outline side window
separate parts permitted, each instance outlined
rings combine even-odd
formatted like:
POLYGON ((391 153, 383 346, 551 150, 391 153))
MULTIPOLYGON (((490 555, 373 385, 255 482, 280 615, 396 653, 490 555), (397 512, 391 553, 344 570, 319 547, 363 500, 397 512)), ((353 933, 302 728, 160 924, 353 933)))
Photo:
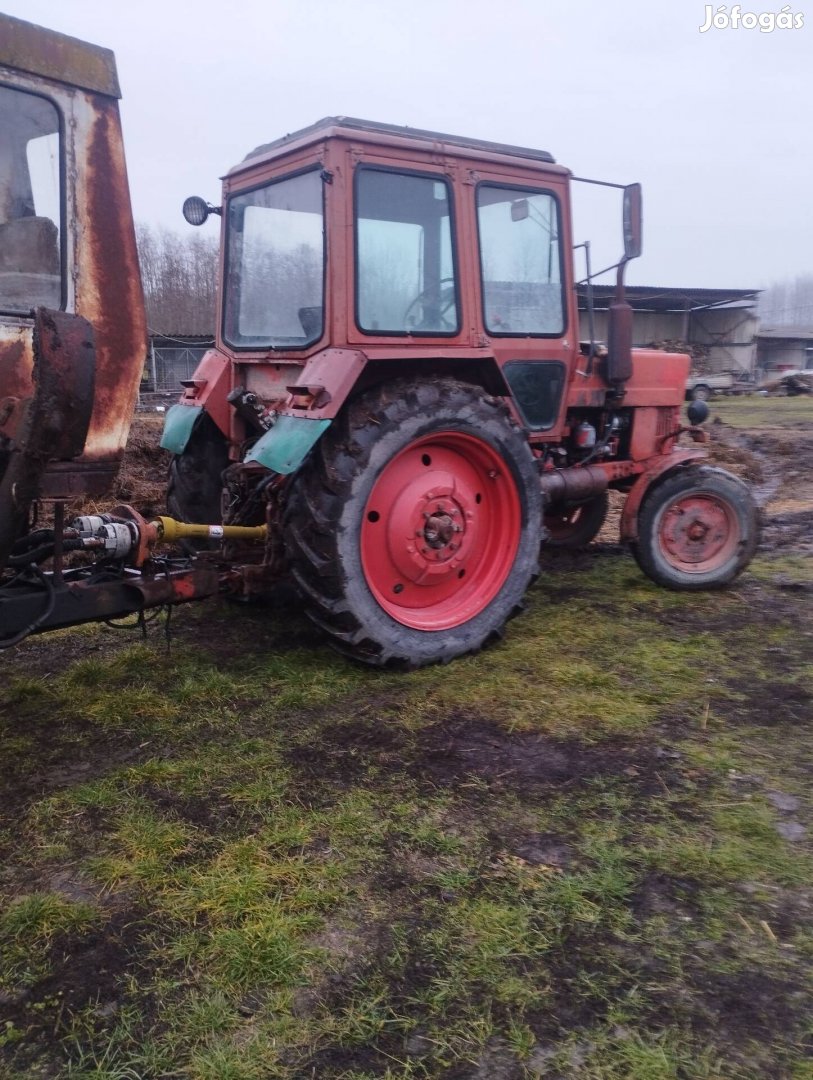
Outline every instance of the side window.
POLYGON ((37 95, 6 87, 0 87, 0 310, 15 313, 26 313, 35 306, 59 307, 62 299, 61 263, 61 194, 59 140, 59 117, 56 107, 49 101, 37 95))
POLYGON ((564 300, 562 286, 560 236, 558 204, 552 195, 483 184, 478 188, 477 201, 485 326, 490 333, 521 336, 557 336, 564 332, 564 300))
POLYGON ((453 256, 450 193, 445 181, 427 177, 363 168, 357 172, 356 185, 357 320, 360 329, 375 333, 456 334, 459 328, 456 275, 453 256))

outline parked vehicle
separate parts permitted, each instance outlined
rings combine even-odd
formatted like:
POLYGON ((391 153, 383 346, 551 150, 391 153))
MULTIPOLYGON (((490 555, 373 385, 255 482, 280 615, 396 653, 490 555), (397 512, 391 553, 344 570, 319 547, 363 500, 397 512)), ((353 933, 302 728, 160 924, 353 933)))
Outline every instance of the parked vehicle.
POLYGON ((690 376, 686 381, 686 400, 708 401, 714 394, 732 392, 735 388, 735 377, 733 373, 728 372, 711 375, 706 374, 690 376))
MULTIPOLYGON (((46 130, 59 160, 73 162, 49 214, 61 256, 30 271, 22 247, 2 256, 16 292, 6 293, 0 393, 16 401, 3 423, 0 642, 9 645, 29 633, 222 592, 258 597, 283 578, 294 582, 308 613, 338 649, 372 665, 421 666, 477 650, 500 635, 536 575, 540 541, 574 546, 592 540, 603 523, 609 489, 627 493, 619 530, 646 574, 667 587, 693 589, 725 585, 747 565, 757 543, 755 503, 740 480, 705 463, 698 405, 688 426, 679 418, 690 357, 632 348, 632 312, 624 296, 624 268, 641 250, 641 187, 622 185, 624 237, 606 348, 579 345, 570 214, 572 175, 546 152, 334 116, 255 150, 225 176, 221 206, 187 199, 184 215, 194 225, 220 214, 222 251, 216 342, 168 414, 161 444, 173 453, 167 516, 147 523, 129 506, 64 523, 64 500, 110 480, 137 392, 144 324, 115 99, 112 55, 2 16, 0 26, 0 78, 19 138, 2 144, 4 175, 25 175, 32 158, 23 151, 46 130), (160 554, 162 543, 197 545, 183 560, 160 554), (37 506, 54 500, 54 525, 37 527, 37 506), (26 42, 26 53, 7 45, 9 32, 26 42), (55 71, 54 56, 77 57, 55 71), (95 391, 91 331, 96 330, 95 391)), ((41 217, 24 178, 16 202, 5 206, 0 228, 18 229, 41 217)))

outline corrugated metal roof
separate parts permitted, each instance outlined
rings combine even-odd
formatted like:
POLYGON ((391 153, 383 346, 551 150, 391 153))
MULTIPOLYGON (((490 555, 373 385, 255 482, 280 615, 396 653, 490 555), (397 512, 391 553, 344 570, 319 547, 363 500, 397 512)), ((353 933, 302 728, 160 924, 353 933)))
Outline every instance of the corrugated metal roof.
POLYGON ((764 328, 760 328, 756 336, 760 338, 775 340, 813 340, 813 328, 787 327, 768 327, 764 328))
MULTIPOLYGON (((757 289, 686 288, 641 286, 625 286, 626 297, 633 309, 664 313, 669 312, 698 311, 714 308, 738 306, 749 307, 756 303, 761 290, 757 289)), ((607 309, 615 296, 615 285, 593 285, 595 307, 599 309, 607 309)), ((586 286, 578 285, 580 307, 584 304, 586 296, 586 286)))

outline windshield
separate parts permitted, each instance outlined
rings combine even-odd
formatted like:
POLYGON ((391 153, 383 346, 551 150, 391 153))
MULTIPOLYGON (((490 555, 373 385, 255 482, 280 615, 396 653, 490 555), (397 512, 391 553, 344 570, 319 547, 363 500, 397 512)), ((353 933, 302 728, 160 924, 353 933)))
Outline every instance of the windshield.
POLYGON ((60 244, 61 200, 59 154, 59 117, 56 107, 42 96, 0 86, 0 311, 27 313, 36 306, 60 307, 62 291, 60 244))
POLYGON ((324 320, 324 233, 322 179, 319 170, 309 172, 270 183, 263 187, 232 197, 228 203, 224 335, 228 344, 245 348, 297 348, 313 343, 322 336, 324 320))

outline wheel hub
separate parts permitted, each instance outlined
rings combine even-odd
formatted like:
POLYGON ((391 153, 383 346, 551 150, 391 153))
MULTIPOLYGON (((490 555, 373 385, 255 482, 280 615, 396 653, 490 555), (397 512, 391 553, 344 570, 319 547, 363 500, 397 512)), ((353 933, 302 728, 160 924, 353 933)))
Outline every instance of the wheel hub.
POLYGON ((668 508, 662 518, 659 531, 662 548, 674 565, 699 570, 706 570, 729 556, 732 545, 736 545, 736 529, 729 509, 725 503, 707 494, 692 494, 685 496, 668 508))
POLYGON ((468 562, 480 523, 475 495, 455 477, 433 471, 432 475, 416 477, 392 502, 384 531, 389 557, 402 576, 415 584, 439 583, 443 578, 459 571, 468 562))
POLYGON ((440 550, 448 546, 457 533, 461 531, 461 526, 455 524, 452 514, 459 517, 459 512, 456 508, 449 513, 439 507, 437 511, 428 517, 423 532, 424 538, 429 547, 440 550))

